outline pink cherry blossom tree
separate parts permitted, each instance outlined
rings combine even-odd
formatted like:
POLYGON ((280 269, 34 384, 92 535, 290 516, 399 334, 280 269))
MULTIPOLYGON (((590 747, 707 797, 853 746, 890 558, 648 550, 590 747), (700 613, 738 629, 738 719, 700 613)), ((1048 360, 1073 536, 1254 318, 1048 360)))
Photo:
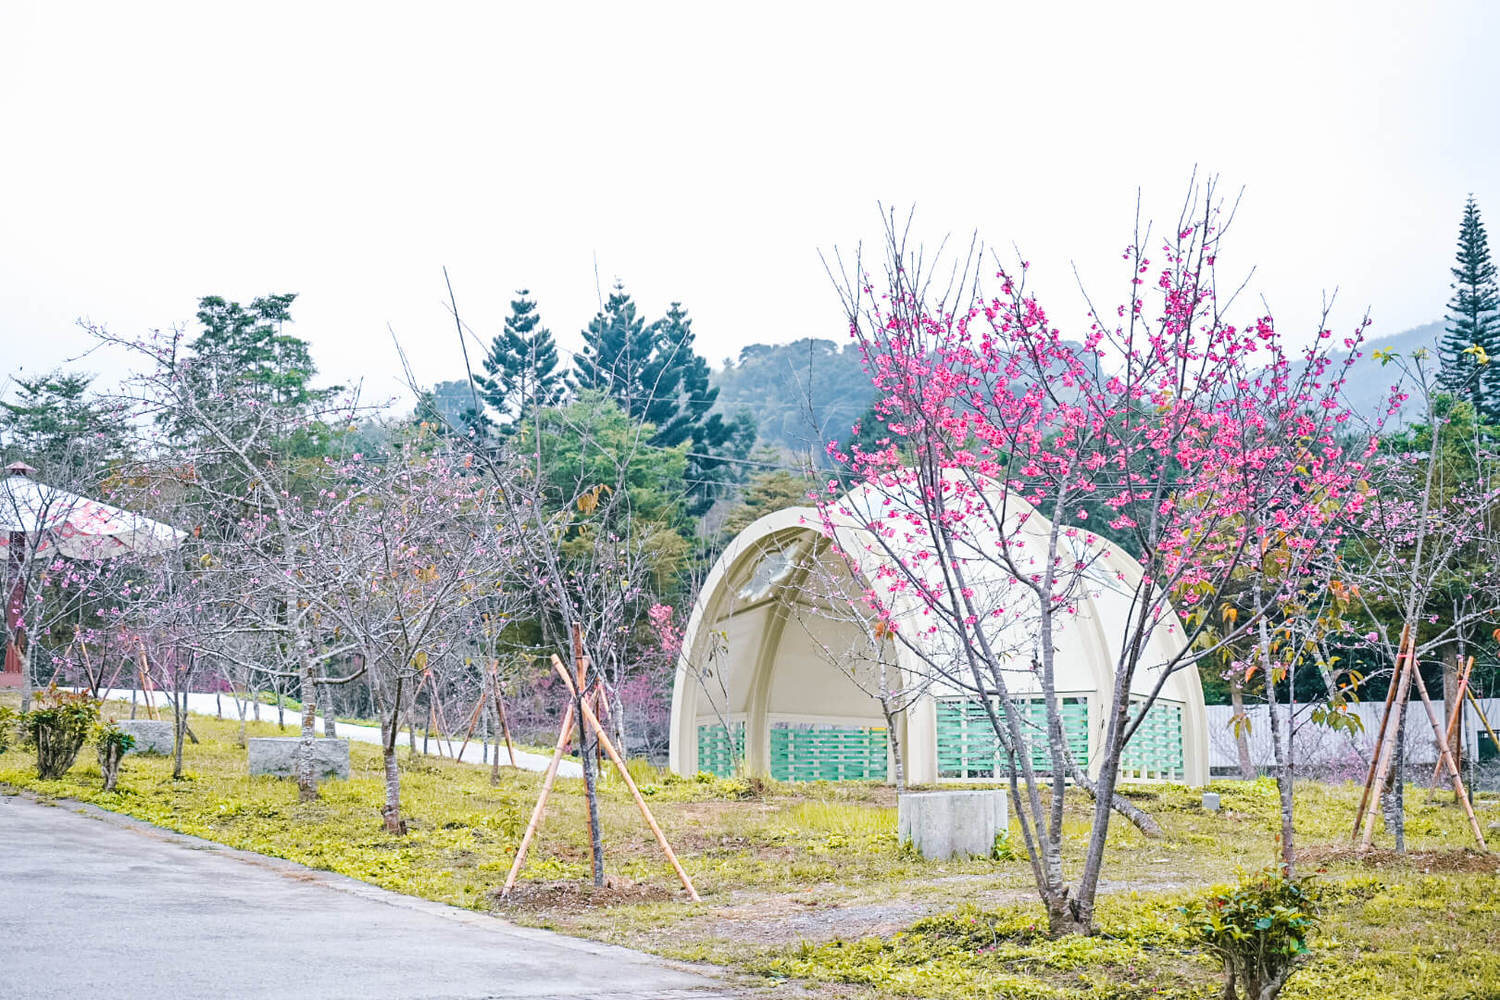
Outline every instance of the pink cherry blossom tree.
POLYGON ((1246 564, 1260 540, 1249 515, 1299 548, 1332 545, 1364 501, 1355 486, 1369 442, 1344 442, 1348 416, 1338 399, 1361 330, 1336 343, 1330 330, 1316 330, 1305 350, 1292 349, 1268 315, 1231 319, 1235 295, 1220 292, 1216 264, 1228 218, 1209 185, 1193 192, 1165 239, 1140 226, 1122 255, 1127 288, 1121 304, 1105 312, 1083 293, 1080 330, 1070 340, 1028 287, 1029 262, 998 270, 993 285, 977 280, 978 247, 948 268, 928 259, 892 217, 886 231, 883 284, 877 289, 860 258, 830 265, 877 396, 875 409, 891 433, 872 450, 831 448, 859 485, 844 499, 833 482, 820 508, 826 532, 851 560, 873 568, 865 600, 931 674, 986 693, 983 704, 1008 759, 1011 800, 1051 929, 1057 935, 1090 931, 1123 751, 1171 677, 1259 626, 1256 613, 1246 614, 1206 645, 1204 610, 1246 564), (1105 588, 1126 596, 1129 612, 1107 638, 1115 666, 1088 843, 1076 878, 1064 871, 1063 804, 1069 766, 1056 687, 1059 631, 1105 588), (1013 687, 1037 688, 1045 709, 1045 733, 1033 734, 1013 687), (1124 571, 1123 548, 1140 561, 1140 577, 1124 571))

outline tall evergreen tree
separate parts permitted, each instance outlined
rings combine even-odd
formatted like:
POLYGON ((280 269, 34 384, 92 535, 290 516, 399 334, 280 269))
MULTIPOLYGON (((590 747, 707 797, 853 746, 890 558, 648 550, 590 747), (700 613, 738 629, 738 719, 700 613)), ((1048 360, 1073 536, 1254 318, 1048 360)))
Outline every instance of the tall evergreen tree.
POLYGON ((1471 195, 1466 204, 1460 230, 1455 266, 1451 269, 1454 294, 1448 305, 1448 327, 1440 346, 1443 385, 1456 395, 1472 400, 1477 414, 1487 423, 1500 423, 1500 295, 1496 283, 1496 269, 1490 257, 1485 229, 1476 203, 1471 195))
POLYGON ((599 390, 614 398, 633 420, 644 420, 653 397, 651 385, 647 381, 655 344, 655 329, 641 317, 631 297, 618 282, 613 289, 602 311, 593 318, 584 332, 584 348, 575 358, 569 385, 577 392, 599 390))
POLYGON ((656 429, 649 443, 662 448, 688 443, 688 469, 689 513, 700 515, 733 484, 743 479, 742 470, 732 459, 745 457, 754 441, 754 423, 748 420, 726 422, 721 414, 711 412, 719 391, 711 386, 707 361, 695 351, 691 319, 680 303, 672 303, 665 317, 647 325, 639 315, 634 303, 618 283, 605 307, 584 332, 585 348, 575 361, 573 383, 578 390, 598 389, 612 395, 631 418, 652 424, 656 429))
POLYGON ((17 392, 11 400, 0 400, 0 458, 5 462, 24 461, 40 469, 43 478, 68 483, 100 473, 107 462, 124 452, 124 423, 120 412, 89 395, 92 375, 58 369, 34 378, 13 377, 17 392))
POLYGON ((475 378, 483 399, 495 412, 499 426, 505 430, 537 408, 556 405, 560 400, 564 386, 555 343, 549 330, 541 324, 536 302, 529 298, 529 290, 521 289, 511 304, 511 314, 505 322, 502 332, 496 335, 482 364, 486 375, 475 378))

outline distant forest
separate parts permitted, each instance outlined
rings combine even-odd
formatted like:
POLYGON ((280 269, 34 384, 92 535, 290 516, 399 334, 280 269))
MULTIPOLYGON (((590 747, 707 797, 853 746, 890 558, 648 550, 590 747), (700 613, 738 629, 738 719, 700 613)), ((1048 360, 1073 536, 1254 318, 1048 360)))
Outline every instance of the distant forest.
MULTIPOLYGON (((783 345, 751 344, 741 350, 737 359, 728 359, 711 376, 711 382, 719 391, 715 409, 728 419, 745 410, 756 420, 758 445, 773 447, 801 460, 810 455, 814 464, 826 464, 823 445, 830 440, 848 442, 853 424, 867 413, 874 394, 855 347, 841 347, 832 340, 807 338, 783 345)), ((1384 411, 1393 374, 1381 372, 1379 364, 1369 356, 1379 348, 1407 353, 1423 346, 1434 352, 1443 333, 1443 323, 1435 322, 1367 342, 1356 372, 1360 374, 1345 391, 1354 412, 1374 422, 1384 411)))

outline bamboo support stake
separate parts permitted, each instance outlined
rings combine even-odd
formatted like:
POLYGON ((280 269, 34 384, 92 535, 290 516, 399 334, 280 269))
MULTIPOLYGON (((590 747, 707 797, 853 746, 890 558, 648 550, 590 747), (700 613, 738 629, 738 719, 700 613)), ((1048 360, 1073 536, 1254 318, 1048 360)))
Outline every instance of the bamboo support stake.
POLYGON ((529 847, 544 814, 547 801, 557 774, 559 764, 574 727, 574 716, 573 707, 570 703, 565 711, 554 753, 548 765, 537 801, 501 894, 501 899, 506 899, 512 890, 525 860, 529 847))
MULTIPOLYGON (((1445 728, 1446 744, 1451 749, 1458 735, 1465 694, 1474 663, 1474 656, 1469 656, 1459 678, 1453 705, 1449 707, 1449 718, 1445 728)), ((1435 786, 1441 775, 1441 759, 1435 765, 1431 783, 1435 786)))
POLYGON ((498 679, 498 664, 491 670, 490 681, 493 687, 493 698, 512 767, 518 766, 516 760, 502 694, 498 679))
POLYGON ((471 739, 476 728, 486 700, 486 693, 481 689, 480 693, 468 724, 466 733, 456 759, 462 760, 462 755, 471 739))
POLYGON ((1441 722, 1431 701, 1419 671, 1413 670, 1417 689, 1432 727, 1435 738, 1439 741, 1440 762, 1447 767, 1455 794, 1465 812, 1472 830, 1482 851, 1488 851, 1481 827, 1475 814, 1460 774, 1444 738, 1444 733, 1441 722))
MULTIPOLYGON (((639 810, 655 837, 665 856, 679 877, 691 900, 695 902, 702 902, 700 897, 638 789, 624 761, 605 732, 602 726, 586 702, 583 702, 583 712, 586 723, 594 730, 596 737, 615 766, 632 795, 639 810)), ((554 656, 554 664, 567 683, 568 677, 560 662, 554 656)))
MULTIPOLYGON (((1395 742, 1401 735, 1401 720, 1408 700, 1412 675, 1415 671, 1416 650, 1414 637, 1409 640, 1404 663, 1398 655, 1399 675, 1396 693, 1392 703, 1394 721, 1388 720, 1378 749, 1373 785, 1366 790, 1368 794, 1362 800, 1362 804, 1369 807, 1363 811, 1364 826, 1360 837, 1360 851, 1368 850, 1373 838, 1376 807, 1380 801, 1388 775, 1393 765, 1396 750, 1395 742)), ((1403 638, 1407 637, 1409 631, 1403 628, 1403 638)))
POLYGON ((1352 829, 1351 840, 1359 838, 1363 821, 1371 802, 1371 795, 1385 742, 1400 675, 1404 673, 1405 654, 1409 631, 1404 626, 1401 637, 1401 649, 1396 660, 1396 669, 1389 684, 1373 753, 1367 773, 1352 829))

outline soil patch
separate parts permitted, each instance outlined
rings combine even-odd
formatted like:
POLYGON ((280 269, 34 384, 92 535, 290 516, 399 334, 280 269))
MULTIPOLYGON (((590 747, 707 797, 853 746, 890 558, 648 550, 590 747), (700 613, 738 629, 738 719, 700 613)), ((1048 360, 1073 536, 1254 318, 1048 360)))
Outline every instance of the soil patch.
POLYGON ((602 886, 570 881, 521 882, 514 887, 509 898, 502 901, 498 890, 490 895, 492 909, 500 913, 511 911, 539 911, 574 913, 611 906, 649 902, 687 901, 686 893, 650 883, 639 883, 613 876, 602 886))
POLYGON ((1316 865, 1335 863, 1349 864, 1376 869, 1402 868, 1425 873, 1469 873, 1492 874, 1500 873, 1500 855, 1480 852, 1471 848, 1430 851, 1411 851, 1401 854, 1389 849, 1372 849, 1362 853, 1356 848, 1341 846, 1311 847, 1298 853, 1299 862, 1316 865))

